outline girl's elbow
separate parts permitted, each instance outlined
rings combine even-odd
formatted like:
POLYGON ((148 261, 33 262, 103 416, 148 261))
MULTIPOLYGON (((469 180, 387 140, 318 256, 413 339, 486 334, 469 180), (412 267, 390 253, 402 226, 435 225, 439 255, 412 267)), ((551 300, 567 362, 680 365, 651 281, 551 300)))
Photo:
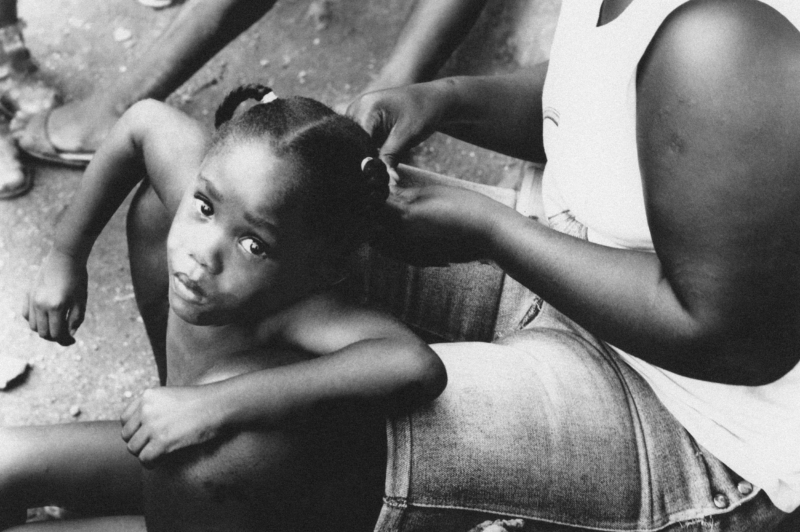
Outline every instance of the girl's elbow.
POLYGON ((425 400, 429 401, 434 399, 440 395, 444 390, 447 384, 447 373, 444 364, 436 353, 427 345, 427 344, 421 343, 414 347, 414 371, 416 387, 420 390, 425 400))

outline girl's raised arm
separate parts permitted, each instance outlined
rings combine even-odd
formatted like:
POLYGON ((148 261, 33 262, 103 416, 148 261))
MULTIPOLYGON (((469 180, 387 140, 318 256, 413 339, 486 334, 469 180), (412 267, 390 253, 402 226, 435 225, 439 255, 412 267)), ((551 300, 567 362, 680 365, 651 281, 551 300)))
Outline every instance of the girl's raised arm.
POLYGON ((78 190, 66 214, 57 227, 53 245, 40 270, 37 280, 24 305, 23 314, 32 329, 45 339, 68 345, 74 342, 73 335, 82 321, 85 309, 87 280, 86 263, 95 241, 109 220, 136 184, 145 179, 152 185, 170 213, 174 213, 186 184, 196 173, 205 150, 207 136, 197 122, 184 114, 162 103, 145 101, 136 104, 123 115, 86 170, 78 190))

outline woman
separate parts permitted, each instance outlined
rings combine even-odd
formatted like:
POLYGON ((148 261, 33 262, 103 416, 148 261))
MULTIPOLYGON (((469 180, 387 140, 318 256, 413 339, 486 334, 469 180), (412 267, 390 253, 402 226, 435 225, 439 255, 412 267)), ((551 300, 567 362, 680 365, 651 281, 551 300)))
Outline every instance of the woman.
POLYGON ((800 340, 800 232, 798 226, 800 155, 800 7, 792 1, 646 0, 564 1, 549 64, 531 72, 492 78, 455 78, 364 95, 348 112, 382 142, 382 157, 394 166, 398 154, 436 130, 526 160, 547 161, 543 187, 549 229, 475 193, 431 186, 401 190, 389 199, 398 222, 394 241, 428 261, 490 259, 548 303, 533 306, 522 327, 484 350, 482 363, 470 345, 461 346, 462 359, 445 356, 451 387, 432 407, 413 415, 398 440, 411 439, 399 464, 412 464, 399 481, 387 484, 400 529, 450 529, 458 509, 524 517, 530 529, 673 530, 706 530, 712 521, 722 530, 768 530, 800 504, 800 370, 797 366, 800 340), (475 389, 497 383, 495 397, 475 389), (447 445, 448 453, 433 453, 434 444, 447 445))

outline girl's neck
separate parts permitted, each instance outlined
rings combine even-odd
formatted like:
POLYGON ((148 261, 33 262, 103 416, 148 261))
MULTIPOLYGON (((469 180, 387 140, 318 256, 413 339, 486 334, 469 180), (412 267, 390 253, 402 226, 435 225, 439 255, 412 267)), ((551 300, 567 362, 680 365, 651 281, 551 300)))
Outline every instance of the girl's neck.
POLYGON ((269 328, 263 323, 256 324, 236 322, 222 325, 199 326, 188 323, 170 311, 167 336, 167 359, 169 380, 172 384, 195 382, 208 372, 245 352, 260 351, 264 357, 268 357, 269 349, 273 341, 274 334, 264 334, 269 328))

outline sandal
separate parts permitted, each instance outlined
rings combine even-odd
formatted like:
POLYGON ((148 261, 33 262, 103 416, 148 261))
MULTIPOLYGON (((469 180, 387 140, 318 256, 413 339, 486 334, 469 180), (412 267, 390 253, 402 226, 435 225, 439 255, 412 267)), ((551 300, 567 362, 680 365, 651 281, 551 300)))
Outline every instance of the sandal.
POLYGON ((21 152, 34 159, 64 166, 76 168, 85 168, 92 159, 94 152, 88 151, 74 151, 62 150, 53 145, 47 130, 47 126, 52 108, 30 116, 25 123, 12 125, 13 135, 21 152))

